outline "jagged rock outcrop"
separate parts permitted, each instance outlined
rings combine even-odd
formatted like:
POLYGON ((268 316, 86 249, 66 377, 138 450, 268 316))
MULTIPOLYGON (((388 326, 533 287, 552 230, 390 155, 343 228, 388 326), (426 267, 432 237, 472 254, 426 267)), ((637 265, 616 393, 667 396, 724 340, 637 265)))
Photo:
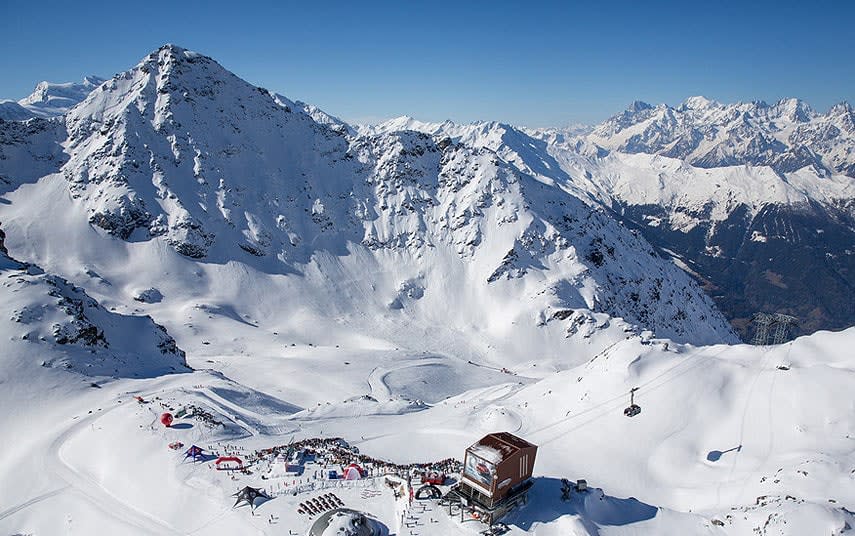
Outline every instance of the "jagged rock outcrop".
POLYGON ((57 275, 46 273, 37 266, 18 262, 8 256, 2 242, 3 234, 0 230, 0 294, 7 321, 17 325, 6 331, 19 332, 18 342, 50 346, 44 350, 45 355, 63 356, 45 365, 62 367, 93 376, 145 377, 171 372, 188 370, 184 353, 163 327, 155 323, 147 316, 127 316, 106 310, 82 289, 57 275), (61 352, 55 352, 60 347, 65 349, 61 352))

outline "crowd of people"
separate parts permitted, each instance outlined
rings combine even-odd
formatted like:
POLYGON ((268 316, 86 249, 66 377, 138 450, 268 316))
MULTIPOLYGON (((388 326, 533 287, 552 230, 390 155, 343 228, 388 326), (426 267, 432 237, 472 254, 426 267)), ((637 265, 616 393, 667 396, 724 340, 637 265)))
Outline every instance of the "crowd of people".
POLYGON ((345 467, 352 463, 360 465, 368 472, 373 475, 392 474, 405 478, 414 474, 429 471, 435 471, 447 474, 461 473, 462 469, 462 463, 454 458, 448 458, 433 462, 399 464, 360 453, 358 449, 350 445, 343 438, 309 438, 282 445, 256 451, 254 458, 261 459, 268 457, 275 458, 282 454, 304 451, 311 456, 322 457, 326 465, 345 467))

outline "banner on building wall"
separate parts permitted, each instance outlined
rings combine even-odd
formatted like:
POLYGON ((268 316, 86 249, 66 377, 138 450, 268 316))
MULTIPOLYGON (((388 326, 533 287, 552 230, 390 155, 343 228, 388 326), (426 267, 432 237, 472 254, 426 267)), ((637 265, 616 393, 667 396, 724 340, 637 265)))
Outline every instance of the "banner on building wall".
POLYGON ((481 484, 488 489, 492 489, 493 482, 496 474, 496 468, 495 464, 470 453, 467 453, 465 462, 464 473, 475 481, 481 484))

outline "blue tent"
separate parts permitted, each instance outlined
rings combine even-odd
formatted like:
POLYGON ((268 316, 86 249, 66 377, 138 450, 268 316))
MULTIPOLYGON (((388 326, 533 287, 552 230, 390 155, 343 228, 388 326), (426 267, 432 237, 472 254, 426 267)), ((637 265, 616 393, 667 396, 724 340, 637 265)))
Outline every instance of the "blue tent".
POLYGON ((204 461, 204 456, 202 448, 195 445, 192 445, 185 453, 184 459, 191 458, 195 461, 201 460, 204 461))

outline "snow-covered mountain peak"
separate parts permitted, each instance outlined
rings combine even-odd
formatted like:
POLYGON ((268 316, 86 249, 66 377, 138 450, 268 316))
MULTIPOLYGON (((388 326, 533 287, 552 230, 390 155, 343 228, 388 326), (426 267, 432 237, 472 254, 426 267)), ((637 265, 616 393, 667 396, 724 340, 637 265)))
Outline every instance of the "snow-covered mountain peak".
POLYGON ((169 44, 146 56, 136 67, 118 75, 95 90, 67 115, 69 159, 63 170, 72 185, 73 194, 84 199, 92 223, 125 240, 137 230, 140 238, 164 235, 177 250, 192 257, 205 256, 219 234, 233 237, 226 242, 257 253, 265 249, 272 229, 279 225, 275 219, 264 224, 237 209, 240 198, 253 197, 273 204, 283 197, 295 198, 300 177, 326 178, 332 170, 317 171, 316 161, 333 152, 343 158, 348 144, 342 131, 317 122, 303 109, 276 99, 266 90, 246 83, 208 57, 169 44))
POLYGON ((678 108, 680 111, 691 110, 700 111, 721 106, 717 101, 709 99, 703 96, 694 96, 686 99, 678 108))
MULTIPOLYGON (((247 96, 247 92, 237 95, 221 92, 219 88, 231 84, 237 86, 249 86, 209 57, 169 44, 162 47, 143 58, 133 69, 120 73, 88 95, 78 108, 69 114, 69 123, 74 124, 87 117, 107 121, 121 117, 126 114, 131 106, 135 106, 140 114, 147 116, 153 112, 152 118, 159 124, 171 119, 175 109, 199 108, 198 98, 202 97, 209 101, 247 96)), ((265 90, 253 88, 264 96, 270 109, 276 104, 265 90)))
POLYGON ((395 117, 373 126, 383 130, 418 130, 410 127, 411 125, 419 123, 424 124, 424 123, 418 121, 413 117, 405 115, 400 115, 402 116, 395 117))
POLYGON ((654 107, 650 104, 640 100, 636 100, 629 104, 626 110, 628 112, 640 112, 651 109, 654 107))
POLYGON ((797 98, 786 98, 779 101, 773 106, 771 111, 773 116, 777 115, 785 118, 794 123, 805 123, 817 116, 817 113, 811 108, 809 104, 802 100, 797 98))
MULTIPOLYGON (((246 83, 207 57, 168 45, 148 55, 135 67, 102 84, 66 116, 63 146, 69 159, 61 168, 76 209, 107 240, 128 244, 163 245, 186 258, 222 265, 238 262, 264 274, 312 273, 310 294, 340 287, 342 270, 381 291, 367 303, 335 305, 346 309, 373 310, 375 299, 383 312, 413 306, 413 313, 430 323, 436 312, 464 298, 487 306, 517 295, 527 303, 516 314, 529 318, 530 329, 577 337, 594 327, 562 329, 570 310, 583 309, 581 324, 589 324, 586 314, 605 314, 680 340, 703 341, 734 340, 730 327, 690 279, 604 212, 591 206, 547 152, 546 143, 501 122, 429 124, 406 118, 352 135, 326 114, 246 83), (450 280, 470 290, 459 296, 450 280), (528 286, 544 287, 528 299, 528 286), (706 318, 702 325, 691 325, 689 318, 706 318)), ((523 351, 508 343, 507 360, 523 351)), ((497 326, 504 320, 497 317, 476 322, 497 326)), ((473 321, 461 303, 461 323, 473 321)), ((153 282, 141 281, 134 286, 151 287, 153 282)))
POLYGON ((843 101, 832 106, 830 110, 828 115, 836 116, 848 114, 853 114, 853 108, 847 101, 843 101))
POLYGON ((38 84, 32 94, 18 101, 20 105, 35 115, 43 117, 50 117, 65 114, 74 106, 80 102, 94 89, 104 82, 102 78, 95 76, 88 76, 78 83, 52 83, 44 80, 38 84))
POLYGON ((475 121, 468 124, 458 124, 448 119, 441 122, 434 122, 422 121, 413 117, 404 115, 373 125, 366 125, 360 126, 359 133, 370 134, 375 134, 384 132, 413 131, 429 134, 435 136, 447 136, 458 141, 464 138, 470 137, 479 133, 483 134, 500 124, 495 122, 475 121))

